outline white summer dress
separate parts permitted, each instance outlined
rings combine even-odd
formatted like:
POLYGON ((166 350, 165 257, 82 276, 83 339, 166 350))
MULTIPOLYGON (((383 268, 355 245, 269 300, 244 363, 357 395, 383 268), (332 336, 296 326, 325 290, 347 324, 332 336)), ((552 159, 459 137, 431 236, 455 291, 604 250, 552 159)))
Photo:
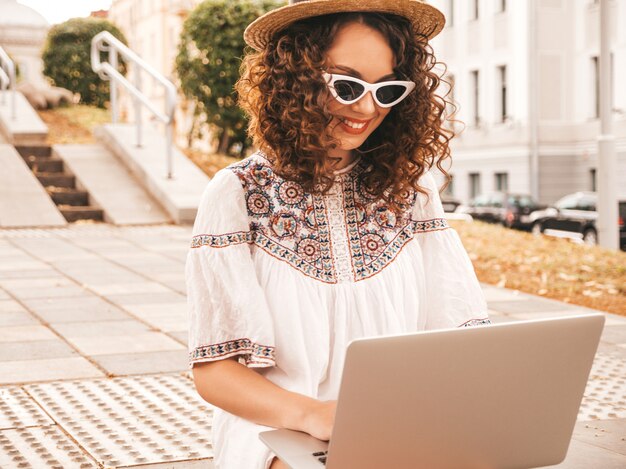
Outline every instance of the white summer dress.
MULTIPOLYGON (((207 186, 200 203, 186 265, 186 274, 190 325, 189 336, 189 365, 234 357, 283 388, 322 400, 337 399, 345 350, 352 338, 434 329, 488 324, 487 306, 469 258, 457 234, 446 222, 434 178, 427 172, 418 183, 429 193, 407 192, 402 216, 396 214, 362 188, 359 176, 366 167, 361 159, 335 174, 335 182, 330 192, 321 196, 306 193, 299 184, 276 176, 262 151, 219 171, 207 186)), ((258 437, 258 433, 268 429, 218 409, 213 416, 214 465, 216 469, 267 469, 273 456, 258 437)))

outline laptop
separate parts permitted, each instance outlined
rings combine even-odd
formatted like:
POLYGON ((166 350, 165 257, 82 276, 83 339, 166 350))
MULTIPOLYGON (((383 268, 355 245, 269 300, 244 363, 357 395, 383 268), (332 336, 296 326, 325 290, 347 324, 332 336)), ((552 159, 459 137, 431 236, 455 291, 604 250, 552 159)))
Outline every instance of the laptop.
POLYGON ((565 458, 605 320, 601 313, 570 317, 502 323, 488 326, 441 330, 354 340, 347 348, 331 442, 321 441, 304 433, 283 429, 261 432, 259 437, 280 459, 293 469, 382 469, 483 469, 528 468, 558 464, 565 458))

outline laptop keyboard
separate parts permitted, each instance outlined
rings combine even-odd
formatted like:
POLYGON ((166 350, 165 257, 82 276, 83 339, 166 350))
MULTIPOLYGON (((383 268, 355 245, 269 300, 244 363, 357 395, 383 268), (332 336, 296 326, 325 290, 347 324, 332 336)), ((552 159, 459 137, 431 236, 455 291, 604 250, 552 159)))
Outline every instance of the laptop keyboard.
POLYGON ((319 451, 321 452, 316 452, 312 454, 315 457, 324 465, 326 464, 326 462, 328 451, 319 451))

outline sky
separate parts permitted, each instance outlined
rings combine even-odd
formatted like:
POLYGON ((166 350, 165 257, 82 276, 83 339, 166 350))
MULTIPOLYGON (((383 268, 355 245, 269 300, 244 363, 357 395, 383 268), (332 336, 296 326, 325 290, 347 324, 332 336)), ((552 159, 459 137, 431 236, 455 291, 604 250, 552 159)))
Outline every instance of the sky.
POLYGON ((92 11, 102 9, 108 9, 113 1, 111 0, 17 0, 20 3, 32 8, 44 16, 50 24, 54 24, 62 22, 70 18, 87 16, 92 11))

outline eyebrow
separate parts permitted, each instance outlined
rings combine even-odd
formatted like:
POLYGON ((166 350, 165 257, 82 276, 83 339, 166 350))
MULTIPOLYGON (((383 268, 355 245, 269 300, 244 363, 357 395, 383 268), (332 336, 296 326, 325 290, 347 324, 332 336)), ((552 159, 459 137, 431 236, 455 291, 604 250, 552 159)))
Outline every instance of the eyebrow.
MULTIPOLYGON (((350 73, 354 76, 358 78, 363 79, 363 78, 359 72, 347 66, 339 65, 334 65, 330 68, 340 69, 344 70, 350 73)), ((394 73, 391 73, 380 78, 374 83, 377 83, 383 81, 387 79, 395 78, 398 76, 394 73)))

